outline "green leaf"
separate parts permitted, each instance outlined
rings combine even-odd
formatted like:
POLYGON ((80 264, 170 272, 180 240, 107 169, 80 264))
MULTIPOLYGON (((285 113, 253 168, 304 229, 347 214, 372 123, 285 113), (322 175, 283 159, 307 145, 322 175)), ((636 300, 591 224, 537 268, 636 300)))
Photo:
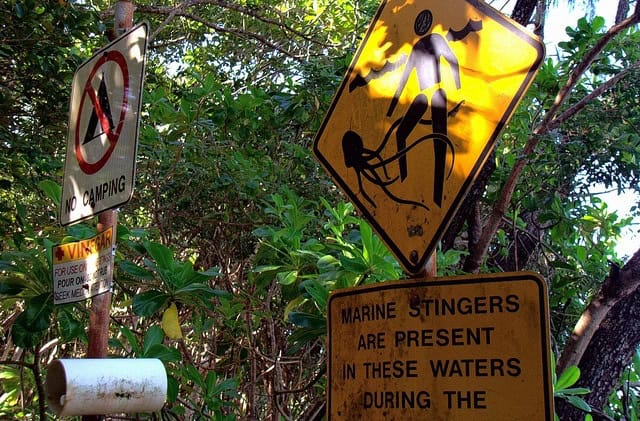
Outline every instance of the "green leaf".
POLYGON ((84 324, 75 318, 73 316, 69 310, 63 307, 57 312, 57 318, 59 331, 63 341, 66 342, 70 341, 78 337, 81 337, 84 333, 84 324))
POLYGON ((559 392, 571 386, 576 383, 579 378, 580 374, 580 369, 576 366, 570 366, 561 374, 554 386, 554 391, 559 392))
POLYGON ((155 242, 151 242, 147 241, 144 245, 146 249, 156 263, 160 269, 173 269, 174 261, 173 256, 173 252, 167 247, 161 244, 155 242))
POLYGON ((235 378, 230 378, 222 381, 216 384, 214 389, 212 391, 213 395, 225 394, 225 395, 229 396, 231 392, 236 390, 238 386, 238 382, 235 378))
POLYGON ((62 241, 65 242, 70 242, 89 238, 94 237, 96 233, 95 229, 83 224, 78 224, 67 227, 67 233, 73 238, 68 241, 62 241))
POLYGON ((373 239, 373 233, 371 227, 364 221, 360 223, 360 233, 364 252, 364 256, 370 260, 374 254, 373 239))
POLYGON ((53 310, 53 304, 50 293, 44 293, 29 300, 26 308, 15 320, 11 331, 13 340, 16 345, 25 348, 33 348, 38 344, 49 327, 51 322, 51 317, 53 310))
POLYGON ((209 371, 207 374, 205 379, 206 387, 209 392, 213 392, 215 389, 216 384, 217 380, 217 375, 215 371, 209 371))
POLYGON ((153 272, 139 266, 129 261, 123 261, 119 263, 119 268, 128 274, 138 278, 149 280, 154 280, 155 276, 153 272))
POLYGON ((295 270, 293 271, 281 272, 277 273, 276 278, 279 284, 284 285, 289 285, 293 284, 296 280, 298 276, 298 272, 299 271, 295 270))
POLYGON ((167 375, 167 400, 170 404, 171 403, 175 402, 178 396, 179 390, 179 384, 177 380, 172 376, 171 375, 167 375))
POLYGON ((9 281, 0 282, 0 295, 6 295, 13 296, 17 295, 25 289, 26 287, 24 284, 16 282, 9 281))
POLYGON ((177 349, 169 347, 165 345, 160 343, 155 344, 151 345, 144 355, 145 358, 155 358, 159 359, 164 362, 176 362, 181 361, 182 358, 180 353, 177 349))
POLYGON ((201 272, 203 271, 197 272, 200 276, 201 275, 205 276, 210 279, 211 278, 216 277, 221 275, 220 268, 218 267, 211 267, 207 271, 201 272))
POLYGON ((183 367, 182 372, 184 376, 195 384, 199 386, 203 389, 205 388, 205 384, 203 379, 199 372, 198 372, 196 368, 191 365, 187 365, 183 367))
POLYGON ((60 185, 51 180, 44 180, 40 182, 39 181, 38 186, 53 203, 59 208, 60 203, 61 193, 62 189, 60 185))
POLYGON ((181 301, 186 304, 192 305, 194 300, 204 301, 218 295, 218 291, 213 289, 207 285, 197 283, 193 283, 185 286, 177 290, 173 293, 175 297, 181 301))
POLYGON ((17 2, 15 5, 15 15, 20 19, 24 17, 24 10, 23 5, 17 2))
POLYGON ((359 274, 363 274, 367 272, 368 268, 367 263, 357 258, 351 258, 344 256, 340 256, 339 259, 344 269, 350 272, 359 274))
POLYGON ((27 349, 34 348, 39 343, 43 336, 43 331, 34 331, 25 320, 25 313, 21 313, 15 320, 12 326, 11 331, 12 339, 15 345, 27 349))
POLYGON ((323 311, 326 309, 329 292, 322 284, 315 280, 309 280, 304 283, 304 287, 307 292, 311 295, 317 304, 318 308, 323 311))
POLYGON ((132 302, 132 307, 135 314, 144 317, 152 315, 161 309, 170 297, 166 294, 155 290, 151 290, 134 296, 132 302))
POLYGON ((571 395, 582 395, 590 393, 590 389, 578 387, 579 388, 567 388, 563 389, 559 392, 566 396, 571 395))
POLYGON ((566 397, 567 401, 572 405, 577 408, 585 412, 590 412, 591 408, 588 403, 586 403, 582 398, 575 396, 571 395, 566 397))
POLYGON ((162 343, 163 337, 164 339, 164 334, 160 326, 155 325, 150 327, 147 331, 144 336, 143 349, 143 354, 148 357, 147 355, 149 348, 154 345, 162 343))
POLYGON ((300 312, 290 312, 288 317, 290 322, 298 326, 303 327, 315 329, 326 329, 326 319, 325 317, 313 314, 300 312))
POLYGON ((121 327, 120 332, 126 337, 132 350, 133 355, 137 357, 141 357, 142 356, 142 352, 135 336, 131 330, 125 326, 121 327))
POLYGON ((254 273, 260 273, 276 271, 280 270, 283 267, 279 265, 260 265, 255 267, 252 271, 254 273))

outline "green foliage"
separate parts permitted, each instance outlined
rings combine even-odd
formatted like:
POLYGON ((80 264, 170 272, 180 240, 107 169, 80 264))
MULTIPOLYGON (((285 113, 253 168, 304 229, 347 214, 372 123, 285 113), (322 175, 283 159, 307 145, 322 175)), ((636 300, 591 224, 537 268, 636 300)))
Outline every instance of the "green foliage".
MULTIPOLYGON (((386 247, 328 180, 309 153, 314 136, 378 2, 311 0, 292 2, 252 1, 201 3, 188 8, 198 21, 185 16, 165 20, 163 5, 137 1, 136 19, 146 17, 157 32, 148 62, 137 161, 136 194, 119 215, 118 240, 109 352, 110 356, 161 358, 169 373, 168 403, 158 415, 166 419, 300 419, 316 404, 324 401, 326 362, 326 304, 332 290, 400 279, 405 275, 386 247), (173 303, 181 338, 163 333, 162 312, 173 303)), ((0 18, 3 41, 0 52, 0 139, 6 151, 0 159, 0 312, 6 355, 15 355, 25 366, 1 366, 0 417, 28 418, 37 412, 36 379, 31 368, 60 356, 82 357, 86 349, 88 314, 85 303, 53 306, 51 299, 51 248, 53 244, 95 236, 95 220, 62 229, 56 222, 67 120, 69 88, 74 68, 102 43, 103 24, 91 7, 80 3, 24 1, 7 3, 0 18)), ((486 260, 486 272, 509 266, 542 272, 550 284, 555 343, 563 344, 577 316, 609 271, 609 261, 621 264, 612 247, 628 220, 619 218, 603 202, 586 194, 595 182, 617 190, 638 190, 640 80, 636 71, 542 139, 536 155, 526 157, 529 162, 486 260), (529 253, 520 261, 516 251, 529 253)), ((522 154, 522 148, 576 64, 604 32, 604 22, 598 18, 567 29, 572 39, 559 46, 557 59, 548 59, 499 142, 495 155, 496 167, 479 208, 485 213, 494 204, 506 176, 522 154)), ((579 82, 563 111, 640 57, 637 27, 613 41, 579 82)), ((607 409, 612 417, 634 418, 637 406, 632 389, 638 373, 636 355, 607 409)), ((460 232, 454 249, 437 250, 438 275, 458 274, 468 252, 469 234, 460 232)), ((554 381, 556 395, 584 408, 583 389, 573 387, 580 373, 573 366, 554 381)), ((111 3, 93 3, 107 20, 111 3)))
POLYGON ((285 310, 284 317, 299 328, 289 337, 295 349, 312 342, 326 334, 326 306, 329 294, 333 290, 378 282, 400 279, 403 275, 400 266, 377 236, 373 234, 370 226, 363 220, 354 216, 354 207, 349 203, 339 203, 334 209, 325 198, 319 199, 325 210, 322 220, 312 212, 314 204, 299 197, 289 190, 285 190, 284 195, 272 194, 264 212, 274 217, 272 224, 255 230, 261 241, 256 256, 255 282, 262 285, 275 279, 282 287, 282 295, 290 301, 285 310), (268 261, 270 265, 260 265, 264 261, 268 261), (320 227, 317 221, 323 222, 320 227))
POLYGON ((640 403, 638 397, 638 383, 640 380, 640 351, 636 350, 632 357, 630 364, 625 370, 618 383, 617 387, 614 389, 609 397, 608 407, 605 408, 608 416, 615 417, 625 416, 624 419, 636 421, 639 419, 640 409, 640 403))
MULTIPOLYGON (((577 387, 571 387, 580 379, 580 369, 576 366, 567 367, 559 377, 556 374, 556 370, 555 359, 552 354, 551 366, 552 380, 554 397, 565 400, 585 413, 584 421, 590 421, 594 420, 591 414, 592 410, 590 406, 581 396, 589 394, 590 390, 585 388, 577 387)), ((555 420, 561 421, 557 414, 554 414, 555 420)))
MULTIPOLYGON (((591 412, 591 408, 580 396, 590 393, 589 389, 577 387, 572 387, 578 380, 580 376, 580 371, 578 367, 574 366, 569 367, 557 378, 555 374, 555 364, 552 368, 553 380, 554 397, 566 400, 572 405, 587 413, 585 420, 590 420, 591 416, 587 414, 591 412)), ((556 420, 560 420, 559 419, 556 414, 556 420)))
POLYGON ((150 258, 144 258, 145 268, 140 267, 130 262, 123 262, 120 266, 121 270, 137 278, 148 280, 158 280, 157 289, 151 289, 134 296, 132 306, 134 313, 140 316, 151 316, 163 308, 168 301, 174 301, 193 306, 206 306, 211 298, 222 293, 214 290, 207 284, 210 279, 220 274, 218 268, 211 268, 204 272, 195 271, 191 261, 175 261, 172 250, 161 244, 150 241, 144 241, 143 245, 150 258))
MULTIPOLYGON (((91 50, 95 47, 99 30, 95 12, 66 2, 30 0, 11 1, 3 0, 0 21, 2 40, 0 44, 0 128, 0 140, 3 150, 0 159, 0 234, 4 239, 16 233, 16 229, 26 219, 29 225, 45 227, 53 223, 51 207, 43 203, 39 194, 38 184, 43 180, 58 175, 62 164, 61 154, 66 136, 66 128, 71 80, 76 67, 89 56, 91 50), (24 216, 17 217, 16 211, 24 216)), ((0 248, 5 249, 6 243, 0 242, 0 248)))

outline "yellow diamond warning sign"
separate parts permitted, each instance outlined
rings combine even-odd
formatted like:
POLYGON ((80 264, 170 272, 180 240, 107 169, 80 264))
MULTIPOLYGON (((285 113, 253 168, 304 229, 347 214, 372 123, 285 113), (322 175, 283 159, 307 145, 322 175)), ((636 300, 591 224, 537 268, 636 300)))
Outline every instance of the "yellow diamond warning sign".
POLYGON ((382 3, 338 91, 314 142, 315 156, 373 226, 408 272, 420 272, 492 149, 499 135, 532 81, 544 55, 544 48, 538 39, 516 23, 479 0, 421 1, 408 2, 391 0, 382 3))
POLYGON ((328 420, 408 420, 487 421, 524 419, 553 421, 553 397, 551 381, 549 327, 546 283, 536 274, 523 272, 436 279, 432 281, 414 281, 390 282, 362 287, 339 290, 331 294, 328 304, 328 420))

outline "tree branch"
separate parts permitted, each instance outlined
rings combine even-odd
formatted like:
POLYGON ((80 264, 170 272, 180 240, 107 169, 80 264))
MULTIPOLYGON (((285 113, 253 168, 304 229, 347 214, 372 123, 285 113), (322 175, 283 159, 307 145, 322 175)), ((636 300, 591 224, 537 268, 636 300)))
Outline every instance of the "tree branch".
POLYGON ((635 291, 640 285, 640 251, 639 249, 621 270, 616 264, 611 264, 610 274, 604 282, 601 288, 581 316, 560 358, 557 364, 557 372, 560 373, 569 366, 578 365, 592 337, 609 311, 615 304, 635 291))
MULTIPOLYGON (((252 38, 271 48, 299 61, 300 59, 276 44, 269 41, 261 35, 244 30, 227 28, 223 27, 200 16, 196 13, 187 11, 188 9, 200 6, 212 5, 240 13, 272 26, 277 27, 284 31, 295 35, 305 40, 327 48, 329 45, 319 42, 308 35, 284 23, 264 16, 256 11, 237 4, 230 3, 222 0, 187 0, 175 6, 170 7, 164 6, 142 5, 136 5, 136 10, 140 12, 145 13, 166 16, 165 20, 161 23, 151 35, 149 40, 152 40, 172 21, 177 17, 181 17, 198 22, 217 32, 234 34, 234 35, 252 38)), ((113 14, 113 10, 111 9, 101 14, 101 18, 104 19, 113 14)))
POLYGON ((503 186, 499 197, 486 224, 477 247, 465 262, 464 270, 475 274, 479 269, 483 259, 487 252, 492 239, 497 231, 509 205, 519 178, 528 162, 529 158, 533 153, 538 145, 543 135, 547 134, 553 126, 554 119, 560 108, 580 78, 609 42, 617 35, 640 21, 640 8, 636 7, 634 15, 609 29, 571 72, 566 83, 559 91, 552 106, 546 114, 543 120, 533 131, 526 143, 520 157, 515 163, 503 186))
POLYGON ((640 59, 628 67, 624 69, 612 77, 572 106, 566 110, 553 120, 549 125, 549 130, 553 130, 582 110, 588 103, 616 85, 616 84, 630 73, 636 70, 640 69, 640 59))

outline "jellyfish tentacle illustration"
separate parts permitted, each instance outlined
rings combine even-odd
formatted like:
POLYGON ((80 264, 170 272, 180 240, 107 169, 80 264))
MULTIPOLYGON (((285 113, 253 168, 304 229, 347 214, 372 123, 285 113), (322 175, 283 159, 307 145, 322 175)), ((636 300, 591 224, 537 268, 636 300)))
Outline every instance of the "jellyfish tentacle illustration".
POLYGON ((421 143, 431 140, 440 142, 450 149, 452 157, 452 163, 446 178, 450 176, 453 170, 455 160, 453 143, 447 136, 440 133, 432 133, 421 137, 408 146, 385 159, 382 158, 381 153, 394 130, 400 125, 401 118, 391 125, 383 140, 375 151, 364 147, 364 142, 359 134, 350 130, 345 133, 342 140, 342 144, 345 166, 355 170, 358 184, 358 191, 374 208, 378 207, 375 202, 363 188, 362 177, 381 188, 388 197, 398 203, 420 207, 428 211, 429 209, 425 204, 415 201, 401 198, 389 190, 388 186, 393 185, 400 177, 389 177, 387 166, 406 156, 409 152, 421 143), (378 169, 382 169, 383 175, 379 175, 378 169))
MULTIPOLYGON (((380 154, 381 147, 376 150, 372 150, 365 148, 361 137, 355 131, 348 131, 343 135, 342 144, 345 164, 347 168, 352 168, 355 170, 360 194, 375 208, 377 207, 375 201, 368 195, 363 186, 362 181, 362 177, 381 188, 387 196, 398 203, 417 206, 429 210, 427 206, 420 202, 404 199, 397 196, 386 187, 393 184, 400 178, 398 177, 390 178, 387 171, 386 166, 397 159, 400 154, 396 154, 392 159, 383 159, 380 154), (380 168, 384 171, 384 180, 376 170, 380 168), (372 164, 373 159, 378 161, 372 164)), ((413 144, 405 153, 413 147, 413 144)), ((393 124, 392 129, 397 126, 393 124)), ((385 142, 383 141, 381 146, 383 146, 385 142)))

